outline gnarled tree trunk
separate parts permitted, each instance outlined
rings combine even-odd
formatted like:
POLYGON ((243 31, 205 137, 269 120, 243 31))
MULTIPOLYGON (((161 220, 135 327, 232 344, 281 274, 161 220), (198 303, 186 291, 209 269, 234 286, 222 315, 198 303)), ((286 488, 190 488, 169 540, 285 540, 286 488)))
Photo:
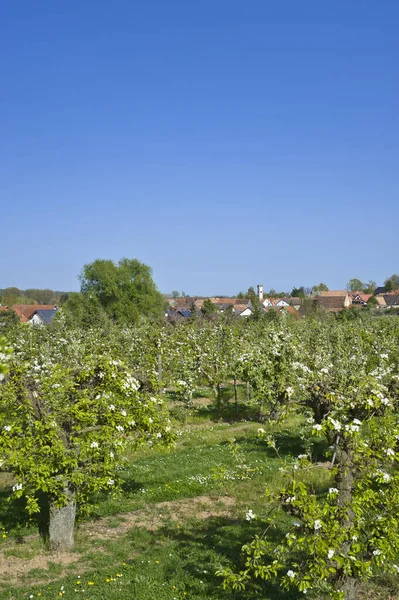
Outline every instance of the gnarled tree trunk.
POLYGON ((66 488, 65 493, 67 497, 67 504, 60 508, 55 506, 54 502, 51 502, 50 507, 49 532, 49 544, 52 551, 64 552, 72 550, 74 545, 74 530, 76 515, 76 511, 75 494, 66 488))

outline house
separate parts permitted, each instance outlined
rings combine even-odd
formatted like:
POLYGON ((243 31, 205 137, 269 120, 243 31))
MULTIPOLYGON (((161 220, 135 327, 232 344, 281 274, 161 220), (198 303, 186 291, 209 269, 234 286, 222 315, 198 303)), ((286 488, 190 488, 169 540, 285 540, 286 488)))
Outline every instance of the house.
POLYGON ((302 303, 302 299, 295 297, 286 297, 284 298, 266 298, 262 301, 262 305, 266 308, 271 308, 276 307, 278 308, 292 306, 298 311, 302 303))
POLYGON ((386 293, 386 289, 385 286, 380 286, 375 289, 374 294, 374 295, 378 296, 377 295, 386 293))
POLYGON ((297 319, 299 316, 298 309, 296 309, 296 307, 290 305, 288 306, 284 306, 279 308, 278 310, 281 315, 284 315, 289 314, 296 317, 297 319))
POLYGON ((291 306, 292 306, 298 311, 302 304, 302 298, 296 297, 292 297, 288 299, 291 306))
POLYGON ((372 295, 373 294, 366 294, 362 292, 349 292, 349 296, 353 305, 356 306, 366 306, 369 299, 372 295))
POLYGON ((273 312, 281 316, 285 316, 289 314, 296 317, 298 319, 300 315, 297 309, 290 305, 287 306, 282 306, 278 307, 274 306, 265 308, 264 311, 267 312, 273 312))
POLYGON ((242 316, 250 316, 252 313, 252 304, 250 299, 232 298, 213 297, 209 299, 217 308, 219 312, 228 312, 230 311, 237 315, 242 316))
POLYGON ((35 310, 31 317, 28 319, 27 323, 37 326, 42 326, 50 324, 53 320, 57 311, 57 307, 52 309, 41 309, 35 310))
POLYGON ((33 314, 38 310, 52 310, 57 309, 57 305, 45 305, 33 304, 29 305, 20 304, 11 306, 12 309, 17 315, 22 323, 25 323, 32 318, 33 314))
POLYGON ((184 296, 186 297, 170 298, 165 298, 165 302, 169 305, 170 308, 174 308, 179 307, 183 305, 190 308, 194 304, 197 308, 201 308, 203 304, 204 300, 203 298, 184 296))
POLYGON ((186 307, 179 307, 176 309, 172 308, 165 313, 165 316, 168 322, 173 323, 175 323, 183 319, 188 319, 191 315, 191 310, 186 307))
POLYGON ((329 312, 337 312, 343 309, 348 309, 351 305, 351 300, 347 291, 343 290, 337 290, 333 291, 329 291, 319 292, 319 294, 312 299, 315 305, 323 308, 329 312))
POLYGON ((232 306, 245 304, 247 306, 251 306, 251 300, 243 298, 239 298, 217 297, 211 297, 210 300, 213 303, 219 305, 223 305, 223 304, 232 306))
POLYGON ((395 291, 383 294, 383 297, 385 301, 387 309, 388 308, 394 308, 398 307, 399 309, 399 290, 395 290, 395 291))
POLYGON ((280 299, 275 299, 274 303, 272 304, 276 307, 286 307, 290 306, 290 302, 288 298, 278 298, 280 299))
MULTIPOLYGON (((252 315, 252 306, 250 306, 246 303, 240 304, 238 303, 234 305, 233 310, 234 314, 241 317, 247 317, 252 315)), ((251 304, 250 301, 249 304, 251 304)))
POLYGON ((375 296, 376 302, 377 300, 378 308, 382 309, 387 308, 387 305, 385 299, 383 295, 377 295, 379 296, 375 296))
POLYGON ((273 299, 266 298, 260 303, 266 308, 275 306, 273 304, 273 299))

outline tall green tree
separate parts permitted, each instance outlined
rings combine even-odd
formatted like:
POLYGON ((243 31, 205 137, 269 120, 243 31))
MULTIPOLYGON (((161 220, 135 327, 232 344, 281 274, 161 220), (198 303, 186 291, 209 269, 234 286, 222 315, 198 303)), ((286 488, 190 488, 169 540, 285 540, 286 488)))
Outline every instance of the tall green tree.
POLYGON ((68 298, 62 306, 62 310, 61 314, 67 324, 74 326, 86 328, 89 327, 103 327, 108 322, 109 322, 107 314, 101 305, 99 299, 95 296, 90 296, 79 293, 73 292, 68 295, 68 298))
POLYGON ((5 334, 9 331, 19 326, 20 320, 16 313, 12 310, 5 311, 0 311, 0 334, 5 334))
POLYGON ((376 282, 372 280, 369 280, 367 284, 364 284, 363 291, 364 293, 369 294, 373 294, 377 286, 376 282))
POLYGON ((57 302, 57 294, 53 290, 49 289, 26 289, 25 292, 25 296, 32 299, 40 304, 51 304, 57 302))
POLYGON ((384 285, 387 292, 393 291, 394 290, 399 289, 399 274, 393 274, 385 280, 384 285))
POLYGON ((84 266, 80 277, 81 285, 81 293, 87 298, 96 297, 108 316, 114 321, 124 325, 137 323, 141 316, 157 318, 162 316, 164 305, 164 300, 162 295, 158 290, 152 278, 151 268, 136 259, 123 258, 116 264, 110 260, 97 260, 84 266))
POLYGON ((294 286, 291 292, 291 296, 294 297, 304 298, 305 294, 305 290, 304 286, 300 286, 299 288, 295 287, 294 286))
POLYGON ((217 308, 214 303, 213 304, 209 298, 208 298, 204 301, 203 305, 200 310, 203 316, 208 317, 212 315, 214 315, 218 312, 217 308))
POLYGON ((18 299, 18 298, 21 294, 21 292, 18 288, 14 287, 9 287, 4 290, 3 297, 3 304, 9 306, 11 306, 17 303, 18 299))
POLYGON ((312 293, 316 294, 322 291, 329 291, 329 290, 328 286, 324 283, 322 283, 322 282, 312 287, 312 293))
POLYGON ((362 291, 365 286, 365 285, 361 280, 356 278, 351 278, 347 284, 346 289, 349 291, 353 292, 358 291, 362 291))

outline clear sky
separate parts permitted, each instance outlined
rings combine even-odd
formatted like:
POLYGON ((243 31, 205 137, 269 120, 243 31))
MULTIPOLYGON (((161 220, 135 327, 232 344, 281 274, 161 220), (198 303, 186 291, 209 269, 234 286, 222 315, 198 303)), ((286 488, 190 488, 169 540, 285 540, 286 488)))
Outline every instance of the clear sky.
POLYGON ((112 0, 2 0, 0 8, 0 287, 48 287, 61 290, 79 289, 77 277, 83 265, 97 258, 136 258, 152 266, 155 280, 162 293, 176 289, 193 295, 234 294, 258 283, 278 291, 325 282, 332 288, 342 288, 351 277, 380 282, 399 269, 399 121, 399 0, 239 0, 112 0))

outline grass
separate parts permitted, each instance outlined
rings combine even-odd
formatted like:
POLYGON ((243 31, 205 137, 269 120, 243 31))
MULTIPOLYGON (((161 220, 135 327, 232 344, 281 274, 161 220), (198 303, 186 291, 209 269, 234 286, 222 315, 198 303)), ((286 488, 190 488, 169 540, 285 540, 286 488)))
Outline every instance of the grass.
MULTIPOLYGON (((124 483, 122 495, 112 498, 100 495, 96 499, 96 507, 89 519, 77 527, 75 552, 55 558, 46 551, 37 533, 37 522, 26 523, 21 503, 8 504, 7 500, 12 480, 4 477, 0 481, 0 520, 7 528, 6 538, 0 538, 0 600, 75 598, 85 600, 284 600, 295 600, 304 595, 289 595, 272 585, 253 581, 244 592, 226 592, 221 587, 221 579, 214 574, 220 567, 232 565, 239 569, 244 563, 240 550, 243 544, 262 532, 262 520, 246 521, 245 514, 250 507, 260 517, 265 510, 262 496, 265 490, 276 487, 280 481, 279 467, 303 451, 301 441, 296 434, 298 420, 293 418, 283 430, 275 430, 280 456, 257 437, 258 423, 247 421, 213 421, 195 413, 188 416, 178 438, 176 448, 172 453, 160 450, 144 451, 130 457, 119 473, 124 483), (231 452, 235 443, 239 452, 231 452)), ((396 582, 386 580, 365 590, 364 598, 383 599, 394 598, 396 582)), ((328 470, 322 468, 312 471, 312 483, 322 495, 330 484, 328 470)), ((277 518, 272 535, 277 539, 285 534, 291 520, 282 513, 277 518)), ((322 448, 315 446, 316 456, 322 448)))

